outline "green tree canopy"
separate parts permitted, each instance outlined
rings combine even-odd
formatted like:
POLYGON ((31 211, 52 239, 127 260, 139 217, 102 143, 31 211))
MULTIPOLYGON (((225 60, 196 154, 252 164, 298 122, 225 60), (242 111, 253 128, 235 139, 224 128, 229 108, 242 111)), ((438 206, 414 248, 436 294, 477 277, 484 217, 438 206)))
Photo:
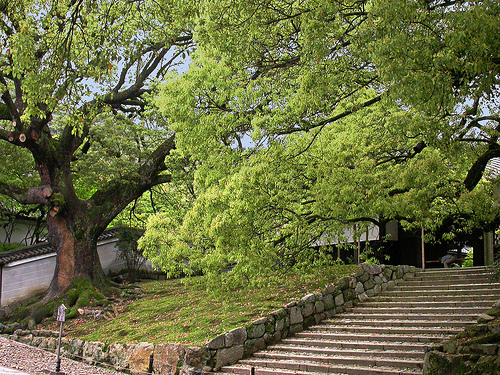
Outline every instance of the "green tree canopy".
POLYGON ((47 298, 63 293, 75 278, 85 277, 102 286, 102 273, 96 248, 97 237, 127 205, 155 186, 171 180, 170 161, 174 167, 178 164, 173 133, 162 118, 147 113, 147 97, 155 90, 156 82, 181 64, 192 49, 192 20, 195 14, 189 2, 172 0, 160 3, 153 1, 90 1, 84 0, 54 1, 2 1, 0 5, 0 137, 4 166, 18 172, 18 176, 10 173, 0 175, 0 194, 22 205, 40 204, 47 208, 48 241, 56 248, 58 254, 55 274, 47 298), (25 159, 30 154, 34 168, 27 178, 21 178, 16 164, 25 159))
MULTIPOLYGON (((157 232, 147 233, 142 246, 150 253, 164 259, 163 267, 174 269, 182 257, 191 257, 191 265, 218 272, 228 264, 237 264, 234 270, 249 274, 263 266, 284 264, 288 256, 297 261, 310 258, 309 248, 319 238, 336 236, 354 222, 366 223, 398 218, 416 226, 437 229, 445 218, 463 219, 466 226, 484 225, 498 220, 498 203, 494 196, 494 181, 483 178, 488 160, 500 156, 498 138, 500 127, 499 106, 500 41, 498 37, 500 6, 496 1, 469 2, 461 1, 293 1, 241 2, 230 1, 205 2, 194 34, 198 47, 189 71, 181 76, 170 74, 156 102, 175 130, 178 145, 202 161, 195 180, 198 197, 181 226, 168 224, 164 236, 157 232), (152 246, 157 239, 164 240, 164 247, 152 246), (419 143, 428 146, 423 149, 413 149, 419 143)), ((165 221, 159 216, 151 222, 151 227, 160 227, 165 221)))

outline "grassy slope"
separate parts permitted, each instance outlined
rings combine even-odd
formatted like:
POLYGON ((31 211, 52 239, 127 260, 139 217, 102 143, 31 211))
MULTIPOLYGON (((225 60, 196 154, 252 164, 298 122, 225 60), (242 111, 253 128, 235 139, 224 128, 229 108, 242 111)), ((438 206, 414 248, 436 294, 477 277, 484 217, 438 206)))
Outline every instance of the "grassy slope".
POLYGON ((220 334, 243 325, 282 307, 287 303, 300 298, 309 293, 321 290, 325 285, 354 272, 356 266, 336 266, 334 267, 321 267, 312 274, 299 276, 291 274, 278 278, 266 279, 267 286, 260 288, 242 287, 235 289, 221 288, 211 293, 207 292, 203 283, 196 279, 174 280, 145 283, 141 285, 146 294, 144 297, 128 305, 123 312, 113 319, 107 320, 90 321, 84 324, 70 326, 70 336, 94 341, 127 343, 144 341, 154 343, 176 342, 184 344, 198 345, 204 343, 220 334))

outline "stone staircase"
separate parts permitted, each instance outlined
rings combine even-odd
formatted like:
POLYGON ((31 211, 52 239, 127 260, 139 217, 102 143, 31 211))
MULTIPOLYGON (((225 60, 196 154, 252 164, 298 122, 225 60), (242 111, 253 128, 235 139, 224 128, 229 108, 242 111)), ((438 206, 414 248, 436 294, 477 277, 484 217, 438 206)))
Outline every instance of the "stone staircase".
POLYGON ((279 343, 256 353, 251 357, 240 361, 237 365, 223 367, 219 374, 287 375, 340 374, 368 375, 379 374, 396 374, 407 375, 422 374, 423 358, 427 347, 461 331, 467 325, 477 322, 477 317, 492 306, 500 297, 500 283, 491 284, 488 269, 478 267, 471 268, 433 269, 418 273, 412 280, 398 282, 396 287, 318 325, 283 340, 279 343))

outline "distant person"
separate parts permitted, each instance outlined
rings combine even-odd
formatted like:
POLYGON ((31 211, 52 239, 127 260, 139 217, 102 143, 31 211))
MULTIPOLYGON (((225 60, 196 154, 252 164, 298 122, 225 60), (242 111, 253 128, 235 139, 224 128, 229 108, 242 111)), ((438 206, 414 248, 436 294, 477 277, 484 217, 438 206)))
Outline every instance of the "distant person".
POLYGON ((450 268, 450 265, 455 262, 456 262, 458 258, 457 257, 455 254, 448 252, 446 255, 441 258, 441 263, 443 264, 444 268, 450 268))

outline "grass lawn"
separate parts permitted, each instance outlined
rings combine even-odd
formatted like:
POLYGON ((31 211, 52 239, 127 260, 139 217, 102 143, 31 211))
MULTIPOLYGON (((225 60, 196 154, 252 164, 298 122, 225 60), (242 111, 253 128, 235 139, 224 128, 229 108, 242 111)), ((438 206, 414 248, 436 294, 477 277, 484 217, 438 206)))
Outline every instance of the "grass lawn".
POLYGON ((147 282, 140 285, 146 295, 127 305, 116 317, 106 320, 97 320, 87 319, 68 322, 66 330, 69 336, 92 341, 128 343, 143 341, 153 343, 175 342, 190 345, 201 345, 222 333, 241 326, 280 308, 292 301, 299 299, 309 293, 321 290, 326 285, 354 272, 357 266, 343 265, 331 267, 321 267, 312 274, 299 276, 291 273, 279 278, 266 279, 268 286, 259 288, 242 287, 232 290, 219 288, 216 292, 209 293, 199 278, 189 278, 181 280, 174 280, 147 282))

